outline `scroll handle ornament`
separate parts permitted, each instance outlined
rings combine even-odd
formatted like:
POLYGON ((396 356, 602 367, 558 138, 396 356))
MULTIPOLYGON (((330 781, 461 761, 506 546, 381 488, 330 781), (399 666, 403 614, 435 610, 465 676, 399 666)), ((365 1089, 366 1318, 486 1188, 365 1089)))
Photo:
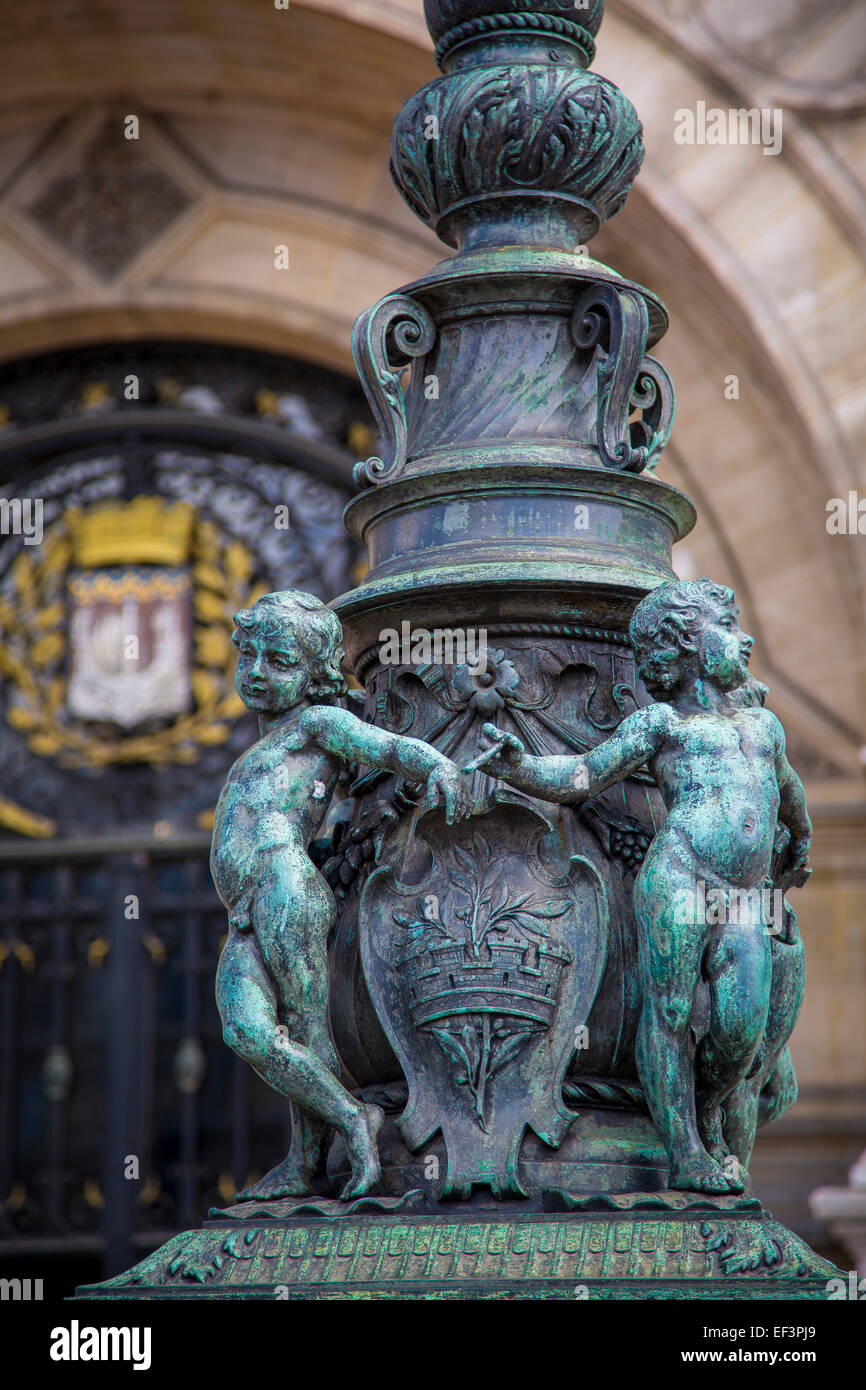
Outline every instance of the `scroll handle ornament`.
POLYGON ((354 360, 366 395, 384 440, 383 458, 373 457, 355 464, 354 477, 360 486, 374 485, 399 476, 405 466, 407 453, 407 425, 401 374, 412 359, 425 356, 432 348, 436 338, 435 324, 423 306, 405 295, 394 294, 387 296, 360 316, 355 325, 352 343, 354 360))
POLYGON ((603 463, 607 468, 638 473, 655 467, 670 435, 676 408, 672 382, 666 370, 654 358, 644 355, 648 330, 648 315, 644 299, 633 291, 609 285, 594 285, 583 292, 574 309, 571 322, 572 337, 577 347, 587 350, 600 346, 603 354, 598 366, 597 446, 603 463), (642 418, 630 424, 629 417, 635 407, 643 412, 642 418))

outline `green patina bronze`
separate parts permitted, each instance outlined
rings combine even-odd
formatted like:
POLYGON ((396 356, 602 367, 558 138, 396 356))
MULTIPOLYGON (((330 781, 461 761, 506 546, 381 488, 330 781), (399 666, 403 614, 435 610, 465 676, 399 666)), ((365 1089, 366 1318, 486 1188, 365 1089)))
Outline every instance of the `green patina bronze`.
POLYGON ((380 1178, 375 1139, 383 1117, 378 1106, 357 1101, 338 1081, 339 1062, 329 1035, 327 1017, 327 939, 335 918, 335 897, 308 855, 309 844, 321 826, 344 760, 382 769, 424 783, 431 806, 444 799, 448 823, 460 809, 460 779, 457 767, 427 744, 390 734, 361 721, 340 703, 347 686, 341 671, 342 635, 338 619, 314 596, 292 590, 265 595, 250 609, 237 613, 233 639, 239 651, 236 685, 243 702, 258 714, 261 739, 233 765, 216 808, 211 857, 213 880, 229 915, 229 934, 217 967, 216 994, 226 1041, 267 1083, 292 1101, 292 1148, 284 1163, 242 1196, 277 1198, 308 1193, 324 1165, 335 1129, 342 1135, 352 1172, 342 1195, 347 1200, 364 1195, 380 1178))
POLYGON ((797 1090, 787 1042, 803 997, 803 950, 786 890, 805 881, 810 827, 800 783, 786 761, 782 729, 747 670, 749 651, 729 589, 675 580, 670 551, 696 520, 690 500, 653 476, 675 418, 673 383, 649 350, 665 334, 668 313, 656 295, 588 255, 586 243, 623 204, 642 160, 641 125, 615 85, 589 71, 603 1, 425 0, 442 75, 407 102, 395 123, 390 170, 402 195, 455 253, 360 316, 353 339, 354 357, 382 436, 377 455, 356 464, 359 489, 344 518, 370 559, 364 582, 326 608, 307 595, 271 594, 237 618, 238 691, 260 715, 261 738, 231 770, 215 819, 212 873, 231 920, 216 987, 227 1042, 293 1105, 292 1150, 262 1182, 87 1298, 821 1298, 834 1271, 768 1215, 752 1192, 747 1169, 757 1127, 793 1104, 797 1090), (357 715, 343 689, 341 645, 364 694, 357 715))
MULTIPOLYGON (((670 1160, 670 1187, 711 1193, 742 1192, 755 1135, 760 1083, 781 1094, 778 1057, 796 1021, 801 991, 790 992, 790 977, 802 978, 802 949, 792 911, 786 904, 776 923, 774 906, 790 883, 804 883, 811 830, 801 782, 786 759, 784 731, 773 713, 736 697, 747 678, 752 639, 740 630, 733 592, 707 581, 665 583, 638 604, 629 628, 643 684, 658 701, 629 714, 612 736, 583 757, 529 757, 520 739, 487 723, 481 764, 529 795, 578 806, 646 764, 661 791, 668 815, 650 846, 633 887, 641 1010, 635 1058, 643 1090, 670 1160), (707 1022, 698 1042, 694 1022, 697 993, 706 982, 707 1022)), ((790 1079, 790 1058, 785 1056, 784 1082, 790 1079)))

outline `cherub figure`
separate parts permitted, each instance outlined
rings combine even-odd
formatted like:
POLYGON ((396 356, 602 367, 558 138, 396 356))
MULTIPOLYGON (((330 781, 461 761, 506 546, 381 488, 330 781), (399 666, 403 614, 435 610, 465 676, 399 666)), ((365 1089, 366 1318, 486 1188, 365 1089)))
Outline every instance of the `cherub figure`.
POLYGON ((722 1134, 721 1102, 739 1086, 755 1064, 768 1022, 772 974, 770 937, 759 893, 770 873, 779 820, 790 832, 783 868, 788 882, 804 872, 812 832, 802 785, 786 759, 784 733, 777 718, 758 704, 744 708, 730 697, 747 680, 752 639, 740 629, 733 591, 705 580, 666 582, 638 603, 629 628, 639 674, 656 702, 632 712, 607 740, 582 757, 529 757, 519 739, 486 724, 480 764, 527 794, 558 802, 581 803, 646 763, 656 779, 669 814, 652 842, 633 888, 642 1002, 636 1049, 637 1068, 650 1110, 668 1152, 671 1187, 715 1193, 744 1190, 737 1163, 730 1163, 722 1134), (708 981, 710 1025, 696 1047, 690 1021, 700 980, 708 981), (713 913, 701 908, 712 900, 713 913))
POLYGON ((217 969, 216 994, 226 1042, 272 1087, 292 1101, 292 1144, 286 1160, 240 1197, 273 1198, 307 1193, 324 1166, 333 1130, 342 1133, 353 1174, 341 1195, 346 1201, 368 1192, 380 1178, 376 1138, 383 1116, 379 1108, 354 1098, 338 1080, 339 1064, 327 1026, 327 938, 337 910, 332 891, 309 857, 307 848, 321 825, 344 760, 398 773, 415 782, 426 781, 428 803, 444 802, 448 823, 464 813, 459 771, 451 761, 420 740, 395 735, 365 723, 343 707, 342 632, 338 618, 315 596, 292 590, 268 594, 235 616, 234 642, 239 653, 235 684, 244 703, 259 714, 260 739, 233 764, 216 807, 211 856, 212 877, 229 915, 229 932, 217 969))
MULTIPOLYGON (((796 1102, 798 1089, 793 1060, 787 1042, 798 1018, 805 985, 805 953, 798 927, 796 913, 784 895, 788 887, 804 885, 811 873, 807 867, 791 868, 787 853, 791 832, 780 822, 776 832, 773 860, 764 891, 772 895, 772 918, 774 929, 770 936, 772 967, 768 1022, 758 1053, 747 1077, 725 1098, 723 1106, 723 1135, 726 1148, 747 1168, 759 1125, 777 1118, 796 1102)), ((751 677, 731 695, 732 702, 743 707, 763 706, 770 691, 766 685, 751 677)))

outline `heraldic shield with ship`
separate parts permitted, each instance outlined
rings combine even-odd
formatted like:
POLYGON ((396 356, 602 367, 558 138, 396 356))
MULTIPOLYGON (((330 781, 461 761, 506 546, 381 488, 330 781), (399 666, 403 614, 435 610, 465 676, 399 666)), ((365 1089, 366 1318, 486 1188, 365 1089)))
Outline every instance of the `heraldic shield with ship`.
MULTIPOLYGON (((788 1043, 802 1000, 806 967, 790 891, 807 883, 811 823, 769 691, 748 672, 752 645, 729 587, 675 576, 671 548, 696 522, 690 500, 654 475, 674 422, 674 386, 650 351, 668 327, 664 303, 591 256, 587 243, 624 202, 643 159, 641 123, 622 91, 590 70, 604 4, 530 0, 519 11, 496 0, 425 0, 441 75, 407 101, 395 121, 390 174, 411 209, 450 248, 445 260, 360 315, 353 340, 356 365, 382 436, 378 455, 359 462, 344 524, 367 550, 366 577, 328 606, 301 590, 269 592, 235 614, 236 690, 259 721, 259 738, 231 767, 215 815, 211 868, 229 923, 215 983, 224 1039, 292 1108, 292 1146, 260 1181, 122 1276, 78 1292, 84 1298, 270 1297, 573 1298, 579 1285, 589 1298, 820 1298, 834 1269, 764 1211, 748 1176, 756 1129, 793 1105, 797 1087, 788 1043)), ((182 575, 167 568, 130 593, 146 623, 158 680, 160 605, 185 603, 182 575)), ((81 624, 109 621, 93 579, 77 595, 81 624)), ((75 676, 81 702, 91 698, 85 670, 75 676)))

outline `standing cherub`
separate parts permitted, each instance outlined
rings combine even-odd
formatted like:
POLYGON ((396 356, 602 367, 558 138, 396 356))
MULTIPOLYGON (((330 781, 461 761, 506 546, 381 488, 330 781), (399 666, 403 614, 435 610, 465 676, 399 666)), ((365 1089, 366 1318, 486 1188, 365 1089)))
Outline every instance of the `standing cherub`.
POLYGON ((642 1004, 636 1050, 637 1068, 649 1107, 669 1154, 671 1187, 717 1193, 744 1189, 735 1164, 727 1163, 721 1128, 721 1103, 750 1072, 767 1027, 771 980, 770 934, 760 906, 760 891, 770 872, 779 819, 791 833, 783 870, 788 883, 804 871, 812 832, 801 783, 786 759, 784 733, 776 716, 759 706, 743 708, 729 697, 747 678, 752 639, 742 632, 732 591, 706 580, 666 582, 637 604, 629 629, 639 674, 655 701, 627 717, 610 738, 582 757, 531 757, 517 737, 485 725, 485 750, 477 760, 520 790, 551 801, 581 803, 647 762, 669 811, 651 845, 633 888, 642 1004), (708 981, 710 1025, 696 1047, 690 1023, 700 980, 708 981), (725 910, 736 898, 741 909, 745 897, 752 912, 725 910), (694 910, 713 895, 714 913, 694 910))
POLYGON ((341 1195, 346 1200, 366 1193, 380 1178, 376 1136, 383 1117, 378 1107, 355 1099, 337 1079, 339 1064, 327 1027, 328 975, 326 941, 336 913, 335 896, 308 856, 308 845, 322 824, 343 760, 399 773, 415 782, 426 780, 429 804, 444 800, 448 823, 463 812, 459 771, 451 761, 420 740, 394 735, 365 723, 342 706, 342 631, 337 617, 315 596, 292 590, 268 594, 236 615, 233 639, 239 651, 236 685, 243 702, 259 714, 260 739, 232 766, 216 807, 210 867, 218 893, 229 914, 229 931, 215 977, 217 1001, 227 1042, 269 1085, 292 1101, 292 1143, 288 1157, 243 1197, 273 1198, 307 1193, 324 1164, 333 1129, 342 1133, 353 1174, 341 1195))

